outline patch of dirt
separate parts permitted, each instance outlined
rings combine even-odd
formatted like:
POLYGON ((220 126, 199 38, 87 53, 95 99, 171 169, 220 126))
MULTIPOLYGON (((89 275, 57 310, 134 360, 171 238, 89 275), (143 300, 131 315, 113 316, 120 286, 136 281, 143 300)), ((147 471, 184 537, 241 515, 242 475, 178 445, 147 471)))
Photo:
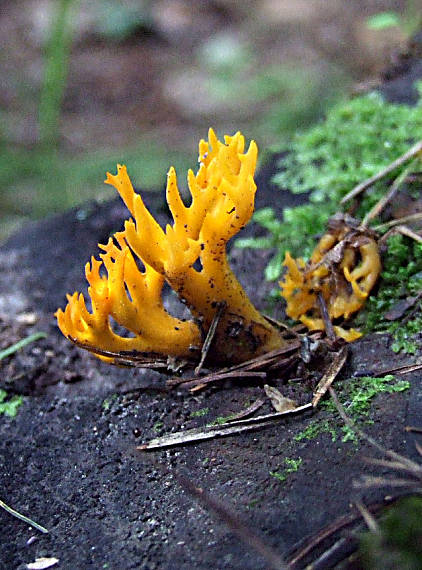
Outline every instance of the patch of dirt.
MULTIPOLYGON (((0 509, 2 540, 0 547, 0 569, 20 569, 40 556, 53 556, 61 560, 56 568, 189 569, 224 568, 230 570, 267 568, 265 561, 182 489, 176 477, 181 474, 222 502, 277 551, 285 555, 298 542, 349 510, 353 480, 363 474, 381 474, 383 470, 362 463, 362 458, 374 453, 365 443, 358 448, 323 434, 313 440, 296 442, 294 438, 312 421, 308 414, 284 420, 264 430, 153 453, 137 452, 136 445, 162 434, 204 424, 238 411, 262 394, 261 388, 252 382, 244 386, 231 383, 194 395, 181 390, 163 391, 165 378, 158 373, 112 368, 74 347, 61 336, 54 322, 53 311, 64 304, 65 292, 84 289, 83 264, 111 232, 120 228, 127 214, 118 200, 105 204, 91 204, 34 224, 10 238, 0 251, 1 348, 37 329, 47 332, 49 336, 1 362, 1 387, 27 396, 15 419, 0 416, 0 485, 2 501, 48 528, 50 534, 44 536, 0 509), (284 457, 302 459, 301 467, 283 482, 269 474, 283 469, 284 457), (23 315, 30 315, 38 321, 29 327, 23 315), (192 412, 209 408, 204 417, 195 417, 192 412)), ((372 409, 368 433, 390 448, 416 459, 413 437, 403 430, 407 424, 420 425, 422 406, 421 372, 406 375, 412 386, 408 392, 378 396, 372 409)), ((375 374, 381 369, 415 362, 416 358, 392 353, 388 335, 373 335, 353 344, 348 364, 336 382, 341 382, 356 374, 375 374)), ((261 281, 267 253, 235 252, 235 269, 257 306, 263 308, 269 285, 261 281)), ((272 171, 270 164, 258 180, 260 205, 276 203, 280 210, 292 201, 288 193, 275 193, 269 181, 272 171)), ((146 199, 162 224, 167 215, 158 194, 150 194, 146 199)), ((381 500, 383 492, 366 493, 367 501, 381 500)), ((315 413, 323 419, 324 411, 315 413)))

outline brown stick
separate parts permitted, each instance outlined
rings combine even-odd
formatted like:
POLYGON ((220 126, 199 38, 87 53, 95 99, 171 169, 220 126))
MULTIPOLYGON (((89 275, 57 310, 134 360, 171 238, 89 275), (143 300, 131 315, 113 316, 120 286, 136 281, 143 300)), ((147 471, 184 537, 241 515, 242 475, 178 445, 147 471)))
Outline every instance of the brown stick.
POLYGON ((219 373, 211 374, 202 378, 195 379, 190 382, 183 383, 184 388, 190 389, 191 392, 195 392, 204 388, 207 384, 212 383, 219 382, 223 380, 230 379, 240 379, 257 378, 266 379, 266 372, 252 371, 235 371, 231 372, 219 373))
POLYGON ((240 420, 252 415, 265 403, 263 399, 258 399, 245 409, 229 417, 231 418, 227 420, 227 423, 240 420))
POLYGON ((231 372, 239 371, 241 372, 264 371, 271 365, 278 362, 282 362, 281 356, 293 353, 300 348, 300 340, 292 339, 287 345, 269 352, 245 362, 229 367, 223 368, 216 372, 209 375, 197 378, 193 377, 187 378, 174 377, 169 379, 166 383, 170 386, 177 386, 196 381, 200 383, 205 380, 208 376, 214 376, 217 374, 225 374, 231 372))
POLYGON ((406 426, 405 429, 405 431, 412 433, 422 433, 422 428, 413 426, 406 426))
POLYGON ((195 369, 195 374, 199 375, 203 365, 207 356, 216 332, 218 324, 225 309, 227 304, 224 302, 218 304, 218 307, 210 326, 205 340, 203 346, 201 350, 201 356, 200 361, 198 365, 195 369))
POLYGON ((332 383, 342 369, 347 359, 348 349, 346 344, 335 356, 333 360, 328 367, 322 378, 318 384, 315 391, 312 402, 312 406, 315 407, 317 406, 320 400, 325 394, 332 383))
POLYGON ((409 373, 422 369, 422 364, 417 364, 415 365, 407 365, 399 367, 387 369, 387 370, 376 372, 377 376, 382 377, 389 374, 394 373, 401 374, 405 374, 409 373))
POLYGON ((374 533, 379 533, 380 529, 378 524, 376 520, 370 512, 366 507, 361 501, 355 501, 355 506, 360 513, 366 524, 369 530, 374 533))
POLYGON ((321 315, 324 325, 325 331, 329 340, 333 342, 336 340, 336 335, 329 315, 327 306, 321 292, 318 292, 317 298, 320 310, 321 315))

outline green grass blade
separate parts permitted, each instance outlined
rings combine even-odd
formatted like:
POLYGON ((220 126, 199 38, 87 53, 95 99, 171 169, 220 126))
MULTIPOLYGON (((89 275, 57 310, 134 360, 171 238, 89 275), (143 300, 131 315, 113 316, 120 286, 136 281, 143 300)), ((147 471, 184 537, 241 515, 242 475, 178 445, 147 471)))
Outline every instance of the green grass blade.
POLYGON ((42 338, 46 338, 47 334, 43 332, 34 333, 12 345, 1 351, 0 352, 0 361, 8 356, 13 354, 22 348, 31 343, 42 338))

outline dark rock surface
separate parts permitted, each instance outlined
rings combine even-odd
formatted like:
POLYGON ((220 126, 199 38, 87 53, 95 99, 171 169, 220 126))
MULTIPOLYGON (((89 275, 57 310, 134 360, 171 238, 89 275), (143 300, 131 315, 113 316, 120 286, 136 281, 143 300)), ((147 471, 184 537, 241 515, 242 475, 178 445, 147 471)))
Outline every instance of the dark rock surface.
MULTIPOLYGON (((0 386, 12 392, 25 394, 24 403, 14 420, 0 415, 0 498, 49 529, 45 536, 0 509, 0 569, 19 569, 39 556, 53 556, 61 560, 56 568, 75 569, 156 569, 266 569, 265 561, 182 489, 175 474, 182 474, 225 504, 276 550, 284 555, 297 543, 349 510, 353 480, 363 474, 383 472, 362 462, 362 458, 374 453, 365 443, 357 448, 324 434, 313 440, 297 442, 293 439, 310 422, 310 416, 298 416, 263 430, 147 455, 135 450, 136 445, 157 435, 208 423, 217 417, 236 412, 263 393, 255 383, 242 386, 229 384, 194 395, 181 391, 163 392, 165 379, 159 373, 110 367, 71 345, 56 328, 53 312, 64 303, 65 293, 85 289, 83 265, 97 249, 96 244, 121 227, 127 212, 118 200, 105 204, 91 204, 31 225, 9 239, 0 251, 0 313, 1 347, 5 347, 37 329, 48 333, 47 337, 0 362, 0 386), (281 482, 269 474, 283 468, 284 457, 303 459, 300 469, 281 482), (193 417, 192 412, 209 407, 205 417, 193 417)), ((422 396, 420 371, 405 376, 412 383, 410 392, 378 396, 372 408, 373 423, 367 431, 388 447, 417 459, 413 437, 404 431, 406 425, 421 425, 422 396)), ((356 373, 370 374, 392 366, 415 362, 415 358, 392 354, 388 337, 379 334, 354 343, 350 360, 338 381, 345 381, 356 373)), ((236 250, 233 255, 233 267, 257 306, 264 308, 268 285, 261 281, 268 254, 236 250)), ((275 191, 269 182, 272 169, 270 162, 258 178, 259 205, 275 204, 280 211, 289 202, 288 194, 275 191)), ((166 217, 161 194, 149 194, 147 201, 162 223, 166 217)), ((383 493, 367 494, 367 501, 379 500, 383 493)))

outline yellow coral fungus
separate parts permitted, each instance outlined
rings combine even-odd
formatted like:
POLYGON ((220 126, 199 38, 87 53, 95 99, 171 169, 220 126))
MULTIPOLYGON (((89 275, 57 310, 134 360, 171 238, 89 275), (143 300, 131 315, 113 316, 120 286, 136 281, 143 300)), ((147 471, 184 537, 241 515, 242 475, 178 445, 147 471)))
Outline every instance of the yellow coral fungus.
POLYGON ((169 169, 166 194, 173 221, 164 231, 144 205, 141 196, 134 191, 125 166, 118 165, 117 175, 107 174, 106 182, 116 188, 133 217, 125 223, 124 231, 118 233, 102 248, 101 261, 92 258, 86 267, 92 310, 88 311, 82 294, 74 293, 63 312, 60 308, 56 313, 60 330, 70 339, 95 351, 155 353, 161 355, 188 357, 200 347, 219 307, 223 307, 214 336, 210 358, 215 362, 241 362, 284 344, 280 334, 254 307, 229 267, 225 249, 228 240, 246 225, 253 212, 256 187, 253 177, 257 158, 257 147, 254 141, 244 153, 244 138, 240 133, 226 137, 223 144, 210 128, 208 140, 199 143, 199 169, 196 175, 189 170, 188 184, 192 199, 190 206, 185 206, 179 192, 174 168, 169 169), (171 316, 164 309, 161 298, 162 287, 166 280, 190 309, 195 321, 182 321, 171 316), (112 330, 111 318, 132 333, 131 337, 121 336, 112 330), (137 266, 135 256, 141 260, 145 269, 141 272, 137 266), (100 273, 100 266, 105 267, 106 275, 100 273))
MULTIPOLYGON (((361 308, 378 278, 381 268, 381 263, 377 243, 373 234, 369 231, 360 231, 357 222, 348 216, 336 216, 330 221, 327 233, 320 240, 307 265, 302 259, 294 260, 287 251, 284 262, 287 271, 280 285, 282 289, 281 293, 287 302, 286 312, 289 317, 301 321, 311 330, 324 330, 324 321, 320 314, 318 295, 321 295, 326 304, 330 320, 347 319, 361 308)), ((334 331, 338 336, 350 342, 360 337, 361 333, 354 329, 347 330, 340 326, 334 325, 334 331)))

